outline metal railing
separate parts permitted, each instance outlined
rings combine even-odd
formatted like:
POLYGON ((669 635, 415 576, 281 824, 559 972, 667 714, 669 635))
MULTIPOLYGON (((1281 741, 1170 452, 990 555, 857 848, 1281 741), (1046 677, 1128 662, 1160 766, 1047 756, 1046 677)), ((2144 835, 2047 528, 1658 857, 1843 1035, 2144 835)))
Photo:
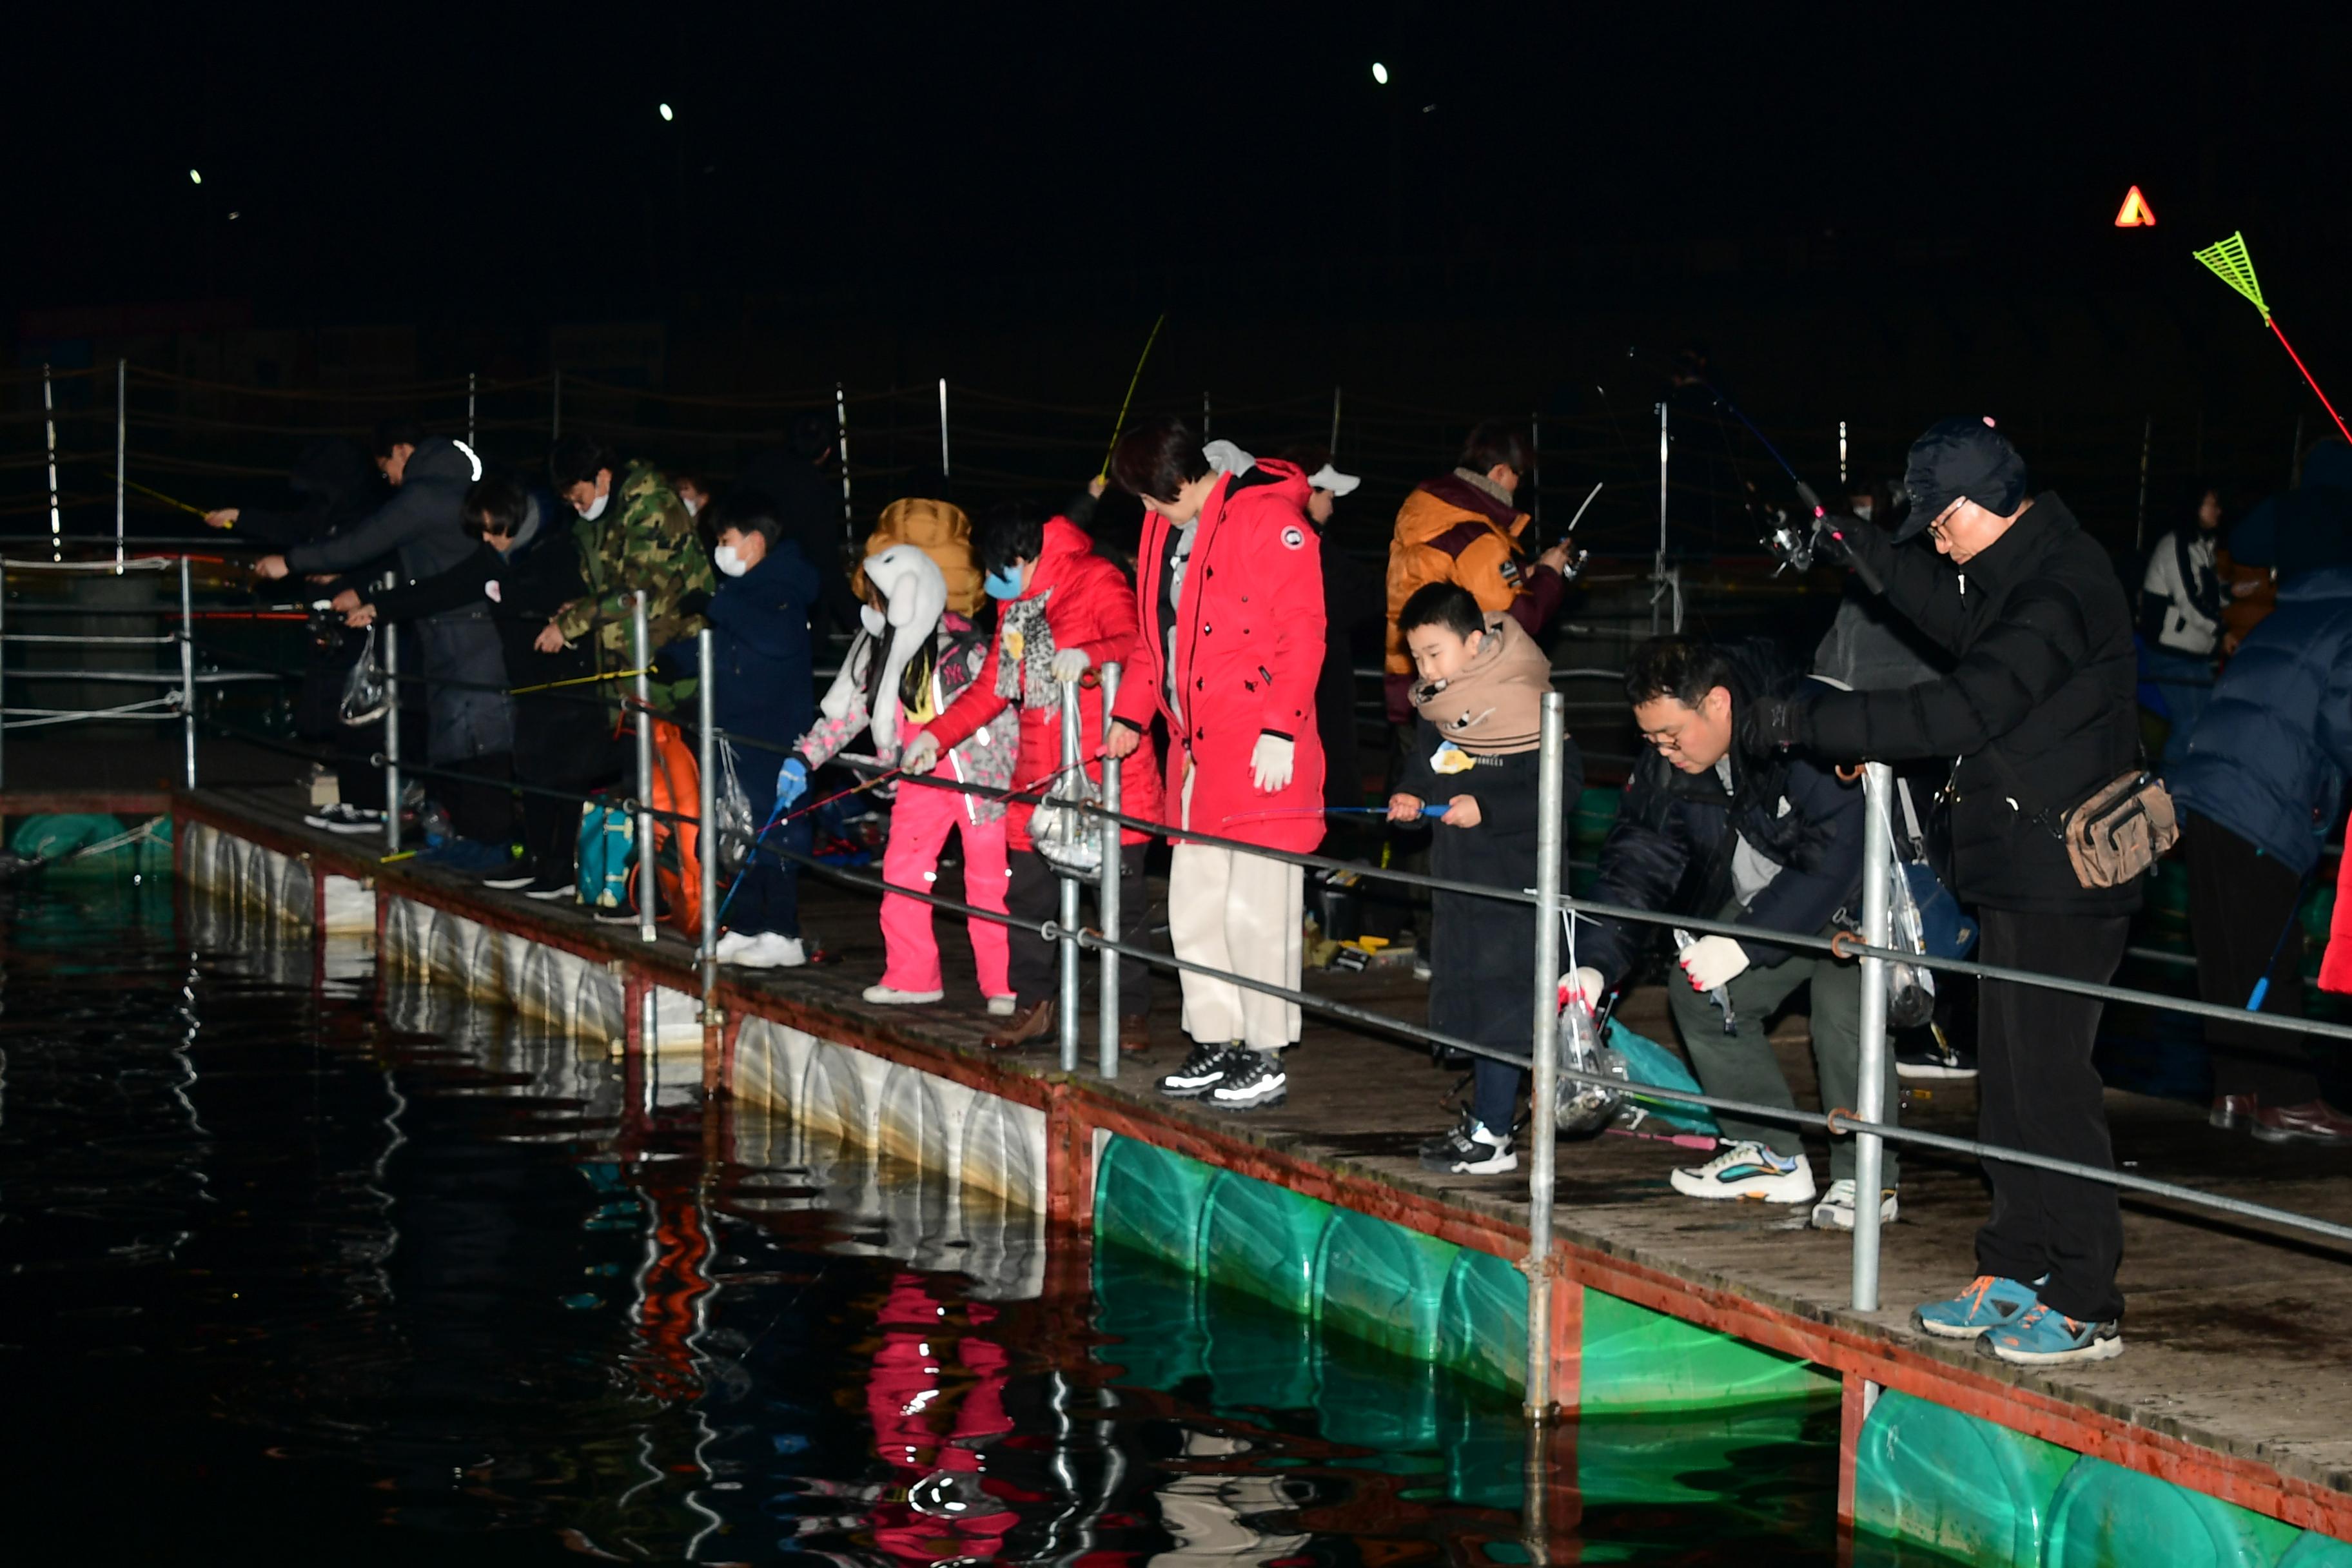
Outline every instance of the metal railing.
MULTIPOLYGON (((1875 1310, 1879 1295, 1878 1184, 1885 1143, 2024 1165, 2351 1244, 2352 1226, 2126 1172, 1895 1124, 1884 1103, 1885 965, 1897 963, 2322 1038, 2352 1039, 2352 1028, 1985 963, 1932 957, 1891 946, 1886 893, 1893 850, 1888 825, 1891 772, 1879 763, 1864 767, 1864 924, 1860 941, 1613 905, 1570 895, 1561 888, 1565 704, 1558 691, 1545 696, 1538 766, 1540 845, 1534 889, 1492 887, 1259 846, 1126 814, 1118 795, 1118 765, 1084 745, 1076 689, 1063 690, 1062 775, 1103 762, 1101 804, 1076 803, 1102 824, 1103 838, 1097 892, 1102 929, 1084 927, 1076 913, 1077 880, 1065 876, 1056 918, 1034 921, 834 865, 718 822, 713 748, 722 739, 780 752, 791 748, 718 730, 710 632, 699 633, 702 782, 694 814, 653 805, 650 690, 641 672, 629 710, 637 730, 635 794, 620 803, 636 820, 641 865, 651 865, 656 822, 696 826, 704 836, 702 920, 695 937, 708 1026, 716 1022, 717 848, 721 839, 789 861, 830 880, 1032 934, 1059 949, 1060 1069, 1078 1070, 1078 966, 1090 948, 1100 959, 1097 1069, 1106 1079, 1119 1076, 1117 965, 1123 958, 1179 973, 1202 973, 1338 1021, 1527 1069, 1531 1078, 1528 1279, 1530 1325, 1548 1321, 1557 1138, 1552 1102, 1561 1082, 1611 1089, 1637 1100, 1698 1107, 1857 1139, 1851 1301, 1857 1310, 1875 1310), (1530 963, 1537 1024, 1525 1056, 1276 983, 1244 976, 1118 939, 1121 830, 1236 847, 1276 859, 1407 886, 1531 905, 1537 917, 1530 963), (1563 916, 1684 928, 1857 961, 1864 966, 1857 1106, 1808 1112, 1585 1071, 1559 1061, 1556 1039, 1559 935, 1563 916)), ((1054 779, 1016 792, 945 777, 901 775, 900 786, 948 789, 1015 804, 1035 801, 1054 779)), ((1531 1415, 1549 1411, 1549 1364, 1537 1332, 1529 1342, 1527 1400, 1531 1415)), ((639 672, 647 668, 642 599, 632 627, 639 672)), ((589 795, 515 783, 517 792, 585 802, 589 795)), ((397 727, 386 714, 384 765, 397 769, 397 727)), ((639 936, 653 941, 651 892, 641 898, 639 936)), ((398 852, 399 810, 387 811, 386 847, 398 852)), ((1097 671, 1108 699, 1116 695, 1118 667, 1097 671)), ((845 756, 836 760, 882 773, 887 762, 845 756)), ((467 777, 430 765, 407 770, 422 776, 467 777)), ((612 710, 614 698, 585 696, 576 700, 612 710)), ((427 679, 385 671, 394 683, 427 679)))
MULTIPOLYGON (((177 555, 179 626, 175 632, 143 636, 6 631, 5 605, 9 572, 115 575, 172 570, 175 560, 165 556, 126 557, 118 533, 114 560, 82 562, 0 559, 0 784, 5 784, 5 731, 97 721, 178 721, 183 730, 184 777, 188 788, 196 785, 196 688, 201 684, 226 684, 254 678, 233 672, 196 672, 194 657, 194 611, 189 557, 177 555), (176 689, 145 700, 96 709, 43 708, 6 705, 6 646, 36 646, 85 648, 147 647, 161 647, 177 645, 177 670, 34 669, 18 671, 20 680, 166 685, 176 689)), ((90 606, 61 605, 30 610, 37 615, 88 615, 90 606)))

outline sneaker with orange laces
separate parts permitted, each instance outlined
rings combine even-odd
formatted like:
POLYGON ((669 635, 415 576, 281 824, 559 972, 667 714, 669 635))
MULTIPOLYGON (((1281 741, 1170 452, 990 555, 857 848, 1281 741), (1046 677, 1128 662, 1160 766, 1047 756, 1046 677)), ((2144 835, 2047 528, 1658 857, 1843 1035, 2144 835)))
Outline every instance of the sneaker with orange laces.
POLYGON ((2016 1365, 2044 1366, 2107 1360, 2121 1354, 2123 1350, 2118 1322, 2074 1321, 2038 1302, 2014 1326, 1993 1330, 1979 1339, 1978 1352, 2016 1365))
POLYGON ((2039 1305, 2035 1285, 2002 1277, 1982 1275, 1952 1300, 1925 1304, 1915 1310, 1914 1321, 1920 1330, 1936 1337, 1955 1340, 1975 1339, 1993 1330, 2017 1323, 2039 1305))

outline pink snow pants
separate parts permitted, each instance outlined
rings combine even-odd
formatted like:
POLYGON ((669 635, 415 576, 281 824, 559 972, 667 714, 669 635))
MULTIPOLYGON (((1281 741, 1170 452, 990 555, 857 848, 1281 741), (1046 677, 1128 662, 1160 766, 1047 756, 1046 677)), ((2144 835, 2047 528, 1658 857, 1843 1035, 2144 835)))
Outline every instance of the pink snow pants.
MULTIPOLYGON (((958 792, 909 784, 898 788, 883 859, 884 879, 894 885, 929 889, 935 881, 938 860, 951 828, 961 834, 965 901, 980 909, 1003 912, 1008 881, 1006 824, 1003 817, 983 825, 970 821, 966 797, 958 792)), ((885 894, 879 918, 887 954, 882 985, 911 993, 944 990, 943 976, 931 906, 903 895, 885 894)), ((1013 994, 1007 975, 1008 931, 1003 924, 972 918, 968 924, 981 992, 991 998, 1013 994)))

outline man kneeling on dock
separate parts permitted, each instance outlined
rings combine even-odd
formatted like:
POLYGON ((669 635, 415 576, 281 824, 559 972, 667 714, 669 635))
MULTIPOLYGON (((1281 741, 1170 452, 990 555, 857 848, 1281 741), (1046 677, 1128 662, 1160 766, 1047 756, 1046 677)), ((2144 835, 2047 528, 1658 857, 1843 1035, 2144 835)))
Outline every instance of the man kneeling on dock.
MULTIPOLYGON (((1824 1108, 1858 1103, 1860 994, 1859 964, 1769 944, 1762 932, 1833 933, 1840 912, 1859 910, 1864 831, 1863 794, 1812 761, 1779 752, 1755 722, 1755 712, 1772 700, 1797 700, 1827 686, 1806 681, 1780 650, 1762 641, 1721 647, 1662 637, 1635 648, 1624 679, 1635 721, 1653 749, 1637 761, 1617 822, 1603 847, 1593 901, 1754 927, 1759 936, 1705 935, 1683 946, 1668 997, 1695 1073, 1709 1095, 1796 1109, 1767 1035, 1767 1017, 1809 982, 1812 1045, 1824 1108)), ((1830 1188, 1821 1195, 1795 1126, 1721 1115, 1725 1151, 1709 1163, 1673 1173, 1672 1185, 1689 1197, 1811 1205, 1815 1226, 1852 1228, 1856 1200, 1853 1138, 1832 1138, 1830 1188)), ((1586 995, 1622 984, 1659 927, 1622 921, 1579 922, 1577 947, 1586 995)), ((1896 1216, 1897 1155, 1886 1148, 1881 1217, 1896 1216)), ((1890 1117, 1899 1100, 1890 1052, 1882 1098, 1890 1117)))

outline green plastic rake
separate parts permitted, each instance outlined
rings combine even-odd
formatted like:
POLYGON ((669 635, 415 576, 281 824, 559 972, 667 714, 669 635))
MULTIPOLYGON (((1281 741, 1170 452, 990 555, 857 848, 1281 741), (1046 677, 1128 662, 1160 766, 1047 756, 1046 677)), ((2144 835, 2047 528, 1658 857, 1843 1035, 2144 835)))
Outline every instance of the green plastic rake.
POLYGON ((2279 328, 2263 295, 2241 231, 2221 241, 2193 253, 2195 258, 2254 305, 2339 429, 2347 443, 2352 443, 2352 431, 2347 426, 2279 328))

